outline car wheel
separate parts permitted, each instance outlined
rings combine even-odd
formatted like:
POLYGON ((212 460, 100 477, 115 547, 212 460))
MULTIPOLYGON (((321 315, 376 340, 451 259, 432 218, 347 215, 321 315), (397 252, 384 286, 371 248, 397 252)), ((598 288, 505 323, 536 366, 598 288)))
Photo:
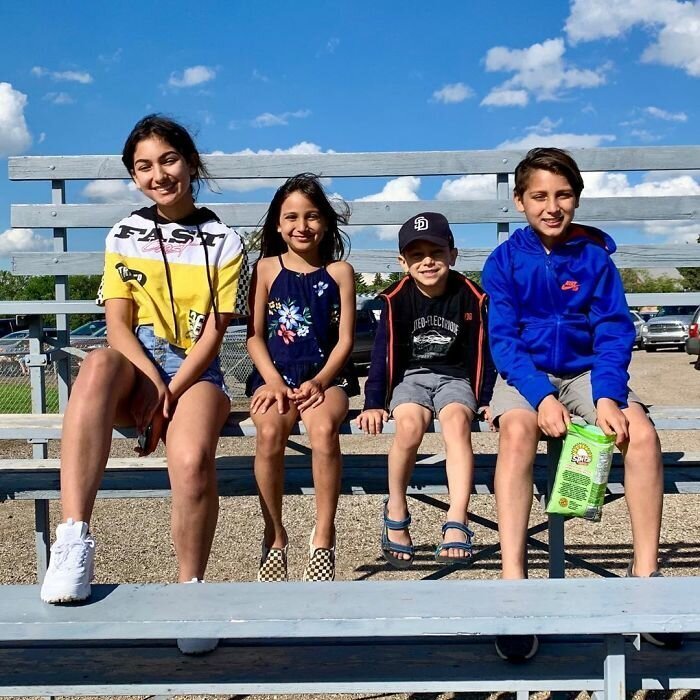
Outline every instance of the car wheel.
POLYGON ((653 346, 647 346, 644 348, 646 352, 650 353, 651 352, 655 352, 659 349, 657 347, 653 346))

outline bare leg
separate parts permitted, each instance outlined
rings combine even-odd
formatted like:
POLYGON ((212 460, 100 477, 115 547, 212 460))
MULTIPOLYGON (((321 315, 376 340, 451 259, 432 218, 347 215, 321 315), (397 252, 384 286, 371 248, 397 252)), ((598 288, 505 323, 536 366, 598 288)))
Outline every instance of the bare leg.
MULTIPOLYGON (((446 468, 450 505, 446 518, 447 521, 455 521, 466 524, 470 495, 473 481, 474 459, 471 443, 471 423, 474 415, 469 408, 459 403, 450 403, 440 411, 439 417, 446 454, 446 468)), ((465 534, 455 529, 446 529, 442 542, 466 542, 465 534)), ((450 548, 441 552, 446 556, 463 559, 469 555, 462 550, 450 548)))
POLYGON ((499 447, 495 478, 495 486, 499 533, 502 556, 502 578, 507 579, 520 579, 525 577, 526 532, 533 499, 532 483, 532 470, 539 434, 536 412, 521 409, 511 409, 501 416, 499 422, 499 447))
POLYGON ((638 576, 647 576, 658 567, 658 549, 660 534, 663 499, 663 470, 659 440, 655 429, 641 406, 635 403, 630 403, 628 408, 623 411, 629 422, 629 441, 623 448, 625 471, 625 494, 630 514, 633 535, 634 549, 633 573, 638 576))
POLYGON ((331 548, 334 542, 335 532, 335 518, 340 490, 342 463, 339 440, 339 427, 347 414, 349 402, 346 394, 340 387, 331 387, 325 391, 324 401, 318 406, 305 410, 301 416, 309 435, 312 451, 312 466, 316 505, 316 520, 313 545, 319 548, 331 548))
POLYGON ((287 535, 282 522, 282 501, 284 486, 284 452, 289 434, 298 417, 298 412, 292 404, 286 414, 279 414, 274 406, 264 413, 256 413, 251 416, 256 429, 256 453, 254 463, 254 469, 264 523, 264 542, 266 547, 282 549, 287 545, 287 535))
MULTIPOLYGON (((389 497, 387 504, 387 514, 390 519, 400 521, 408 516, 406 493, 409 481, 415 465, 416 456, 426 430, 432 417, 431 411, 419 404, 407 403, 394 408, 393 414, 396 424, 396 433, 388 455, 388 475, 389 497)), ((402 530, 388 530, 389 541, 404 545, 412 544, 408 529, 402 530)), ((392 556, 402 559, 410 559, 408 554, 392 552, 392 556)))
POLYGON ((172 494, 171 528, 179 566, 178 581, 183 582, 203 578, 209 556, 218 516, 218 499, 215 463, 216 448, 221 428, 225 422, 229 412, 230 402, 222 391, 210 382, 202 381, 194 384, 179 398, 175 412, 167 430, 166 443, 172 494))
POLYGON ((110 451, 112 427, 116 424, 128 424, 133 422, 128 409, 128 403, 136 377, 136 369, 121 353, 111 349, 99 349, 91 352, 84 361, 72 390, 64 418, 61 446, 61 491, 62 519, 89 522, 98 488, 102 478, 110 451))

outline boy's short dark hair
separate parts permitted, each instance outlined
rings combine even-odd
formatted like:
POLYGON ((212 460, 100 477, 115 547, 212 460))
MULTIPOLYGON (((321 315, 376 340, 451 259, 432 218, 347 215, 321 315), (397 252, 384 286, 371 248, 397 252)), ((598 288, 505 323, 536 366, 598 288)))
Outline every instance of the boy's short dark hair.
POLYGON ((583 179, 577 163, 567 151, 552 147, 538 147, 530 150, 515 168, 514 194, 521 198, 527 188, 530 176, 533 170, 545 170, 564 177, 569 183, 578 200, 584 187, 583 179))

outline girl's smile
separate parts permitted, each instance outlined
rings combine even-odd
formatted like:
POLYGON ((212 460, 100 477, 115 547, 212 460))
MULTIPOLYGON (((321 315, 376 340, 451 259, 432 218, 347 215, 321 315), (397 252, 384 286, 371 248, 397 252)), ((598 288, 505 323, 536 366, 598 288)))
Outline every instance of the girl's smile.
POLYGON ((159 213, 171 220, 177 220, 192 212, 194 204, 191 188, 191 179, 196 170, 187 163, 186 159, 166 141, 155 136, 151 136, 138 142, 134 152, 134 167, 132 177, 139 190, 156 203, 159 213))

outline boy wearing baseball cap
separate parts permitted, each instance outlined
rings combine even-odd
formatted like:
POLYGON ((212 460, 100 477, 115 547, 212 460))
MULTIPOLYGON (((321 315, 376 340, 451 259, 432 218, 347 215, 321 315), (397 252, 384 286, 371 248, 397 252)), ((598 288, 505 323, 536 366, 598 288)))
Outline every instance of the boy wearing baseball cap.
POLYGON ((365 387, 365 406, 356 422, 368 434, 378 434, 391 414, 396 424, 396 433, 388 458, 389 495, 384 505, 381 541, 382 556, 394 568, 408 568, 414 560, 415 550, 409 532, 411 517, 408 511, 406 492, 418 450, 426 430, 434 416, 439 418, 445 446, 450 505, 434 559, 441 563, 464 563, 471 556, 473 532, 467 527, 467 512, 473 477, 473 454, 471 444, 471 424, 480 407, 488 406, 495 376, 488 352, 486 314, 486 295, 474 282, 450 268, 455 264, 457 253, 449 224, 443 214, 424 211, 405 222, 399 232, 399 262, 406 275, 379 295, 384 303, 374 344, 368 378, 365 387))

